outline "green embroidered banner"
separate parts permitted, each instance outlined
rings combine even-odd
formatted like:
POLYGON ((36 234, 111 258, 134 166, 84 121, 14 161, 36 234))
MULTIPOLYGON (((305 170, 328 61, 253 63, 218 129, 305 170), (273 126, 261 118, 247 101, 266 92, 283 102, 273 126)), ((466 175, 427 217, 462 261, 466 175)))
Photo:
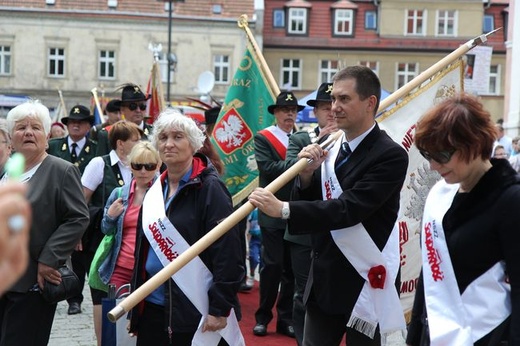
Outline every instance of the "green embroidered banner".
POLYGON ((224 181, 233 198, 234 206, 246 198, 254 188, 258 186, 258 171, 254 155, 254 146, 253 139, 256 132, 273 124, 275 118, 267 111, 267 107, 275 102, 275 97, 261 69, 261 65, 248 45, 247 49, 236 72, 226 95, 225 100, 213 131, 211 140, 224 163, 225 168, 224 181))

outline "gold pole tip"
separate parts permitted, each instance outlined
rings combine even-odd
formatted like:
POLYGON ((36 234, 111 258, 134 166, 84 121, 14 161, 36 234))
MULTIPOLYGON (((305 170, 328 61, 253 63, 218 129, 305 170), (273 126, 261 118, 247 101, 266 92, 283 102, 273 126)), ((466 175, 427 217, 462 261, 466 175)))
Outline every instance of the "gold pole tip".
POLYGON ((241 28, 247 27, 248 25, 248 18, 247 14, 243 14, 239 17, 238 22, 238 26, 241 28))

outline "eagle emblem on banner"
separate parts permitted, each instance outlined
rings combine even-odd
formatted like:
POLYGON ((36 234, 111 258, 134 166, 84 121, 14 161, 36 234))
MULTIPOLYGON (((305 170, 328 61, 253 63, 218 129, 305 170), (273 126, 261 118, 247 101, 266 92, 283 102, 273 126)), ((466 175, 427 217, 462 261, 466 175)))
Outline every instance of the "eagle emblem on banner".
POLYGON ((223 116, 214 129, 213 134, 215 141, 216 139, 217 144, 224 153, 229 155, 240 148, 252 138, 252 133, 246 123, 235 108, 230 108, 223 116))

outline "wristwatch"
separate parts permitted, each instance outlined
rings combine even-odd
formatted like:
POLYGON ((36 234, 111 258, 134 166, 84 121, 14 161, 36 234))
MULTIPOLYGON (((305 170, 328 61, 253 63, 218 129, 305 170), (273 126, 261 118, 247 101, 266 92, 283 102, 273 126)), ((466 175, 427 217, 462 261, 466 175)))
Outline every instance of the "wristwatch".
POLYGON ((281 213, 282 219, 286 220, 289 219, 290 215, 290 211, 289 204, 288 202, 283 202, 283 207, 282 205, 281 213))

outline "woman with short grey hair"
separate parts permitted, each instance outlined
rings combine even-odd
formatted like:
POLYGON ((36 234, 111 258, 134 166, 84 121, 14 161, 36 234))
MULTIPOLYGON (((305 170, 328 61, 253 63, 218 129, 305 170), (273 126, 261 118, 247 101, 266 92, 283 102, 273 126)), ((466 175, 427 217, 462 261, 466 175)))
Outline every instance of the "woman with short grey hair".
MULTIPOLYGON (((202 147, 205 136, 193 120, 174 110, 169 109, 162 112, 154 124, 153 143, 158 150, 161 160, 167 168, 146 193, 141 212, 142 224, 137 235, 135 261, 131 288, 136 289, 179 255, 209 232, 233 211, 231 197, 215 168, 207 157, 196 151, 202 147)), ((237 321, 240 317, 240 312, 237 292, 245 274, 239 237, 239 228, 235 226, 193 260, 190 268, 179 272, 145 298, 144 302, 132 311, 130 332, 137 334, 137 345, 183 345, 202 344, 216 346, 220 339, 221 329, 226 328, 235 331, 225 335, 233 335, 239 339, 225 340, 230 345, 244 345, 237 321), (200 338, 202 333, 209 333, 217 343, 205 343, 200 338)))
MULTIPOLYGON (((11 138, 12 149, 16 152, 22 154, 25 160, 25 169, 19 179, 27 185, 27 197, 30 202, 33 213, 30 230, 29 259, 28 269, 22 276, 0 299, 0 345, 47 345, 51 330, 57 303, 48 303, 40 292, 46 285, 59 285, 62 279, 58 268, 64 265, 78 243, 89 222, 88 209, 83 195, 79 170, 71 163, 46 153, 47 143, 51 122, 48 109, 38 101, 31 100, 13 108, 7 115, 7 128, 11 138)), ((10 179, 7 172, 2 180, 10 179)))

